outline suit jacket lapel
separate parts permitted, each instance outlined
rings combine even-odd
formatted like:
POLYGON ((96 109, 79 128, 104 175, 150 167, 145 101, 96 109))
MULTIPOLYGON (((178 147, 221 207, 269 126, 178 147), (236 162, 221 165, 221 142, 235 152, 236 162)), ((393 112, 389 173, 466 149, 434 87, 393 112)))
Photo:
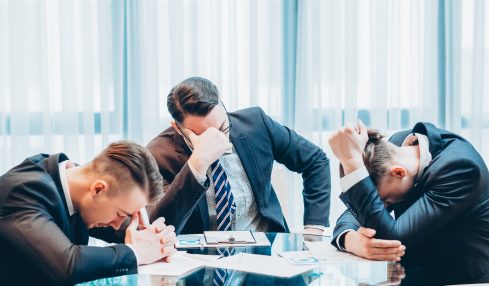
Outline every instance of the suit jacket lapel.
POLYGON ((422 123, 420 122, 415 125, 413 129, 413 133, 418 133, 423 134, 427 136, 429 140, 429 150, 432 156, 432 158, 434 158, 443 150, 442 145, 442 140, 441 135, 439 129, 434 126, 433 124, 429 123, 422 123))
POLYGON ((88 242, 88 231, 82 220, 78 213, 76 213, 72 216, 69 215, 68 205, 67 207, 66 199, 62 185, 60 176, 59 163, 69 159, 65 154, 61 153, 60 154, 52 155, 48 157, 47 162, 47 171, 52 178, 56 186, 58 192, 62 199, 65 211, 66 216, 63 220, 68 220, 68 230, 65 231, 65 233, 73 243, 82 245, 86 245, 88 242))
POLYGON ((173 130, 167 130, 168 132, 172 132, 174 141, 175 151, 176 152, 180 154, 184 155, 188 158, 191 154, 192 153, 190 149, 187 145, 183 137, 172 127, 169 127, 173 130))
POLYGON ((66 211, 66 214, 69 218, 69 212, 66 200, 60 177, 59 163, 69 159, 65 154, 61 153, 60 154, 52 155, 48 157, 47 162, 47 171, 50 175, 54 182, 56 186, 57 190, 63 201, 64 207, 66 211))
POLYGON ((234 127, 231 131, 230 136, 231 141, 235 148, 237 152, 249 181, 256 200, 258 206, 261 206, 264 201, 264 192, 262 191, 264 187, 258 168, 251 145, 245 135, 239 133, 236 129, 239 129, 234 127))

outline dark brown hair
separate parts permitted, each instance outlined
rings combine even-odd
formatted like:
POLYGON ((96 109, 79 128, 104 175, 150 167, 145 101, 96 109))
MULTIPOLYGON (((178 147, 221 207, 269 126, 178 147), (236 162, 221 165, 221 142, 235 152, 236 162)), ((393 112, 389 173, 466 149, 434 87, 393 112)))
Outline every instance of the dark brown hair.
POLYGON ((100 153, 92 162, 93 166, 93 170, 99 174, 106 174, 112 177, 111 183, 112 187, 110 193, 114 195, 120 191, 123 192, 123 189, 135 184, 147 193, 149 202, 152 202, 159 199, 163 193, 163 179, 159 171, 156 161, 150 152, 142 146, 136 143, 129 141, 118 141, 111 144, 100 153), (113 189, 119 190, 115 193, 113 189))
POLYGON ((368 134, 369 138, 363 153, 363 160, 373 182, 377 185, 380 183, 381 178, 387 174, 388 170, 388 163, 391 162, 394 154, 394 150, 389 142, 383 139, 385 136, 380 133, 380 131, 373 129, 368 129, 368 134))
MULTIPOLYGON (((391 144, 382 138, 386 137, 380 133, 380 131, 373 129, 369 129, 367 130, 369 138, 363 153, 363 160, 370 177, 373 181, 377 187, 380 182, 382 177, 386 175, 388 171, 388 167, 387 163, 392 161, 394 150, 391 144)), ((340 177, 344 177, 344 171, 342 166, 340 163, 340 177)))
POLYGON ((219 93, 217 87, 210 81, 204 78, 196 77, 191 77, 181 82, 171 89, 171 90, 167 97, 167 108, 174 120, 179 123, 183 122, 186 115, 206 116, 215 106, 219 104, 219 93))

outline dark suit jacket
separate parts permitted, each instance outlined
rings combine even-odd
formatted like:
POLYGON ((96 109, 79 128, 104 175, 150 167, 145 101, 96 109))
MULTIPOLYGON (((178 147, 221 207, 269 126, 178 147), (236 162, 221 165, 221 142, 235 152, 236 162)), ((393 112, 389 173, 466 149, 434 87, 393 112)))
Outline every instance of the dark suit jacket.
MULTIPOLYGON (((229 114, 233 124, 230 133, 230 139, 238 154, 248 178, 260 213, 269 223, 268 231, 279 232, 289 231, 277 197, 271 183, 271 174, 274 161, 284 164, 288 169, 302 174, 304 188, 303 192, 305 209, 304 216, 304 223, 308 224, 329 226, 330 186, 329 160, 321 149, 286 127, 279 124, 266 115, 260 108, 255 107, 237 111, 229 114)), ((187 161, 191 153, 183 139, 171 126, 159 135, 149 143, 148 148, 157 160, 162 175, 165 180, 165 195, 158 203, 150 207, 149 210, 151 221, 161 216, 165 217, 168 223, 174 225, 177 233, 200 233, 205 230, 209 230, 209 221, 208 208, 205 196, 207 188, 198 183, 188 167, 187 161)))
POLYGON ((29 158, 0 177, 0 285, 66 285, 106 277, 137 273, 137 265, 135 256, 130 248, 122 244, 109 247, 87 247, 89 232, 78 214, 70 218, 60 179, 58 163, 69 159, 64 154, 50 155, 41 154, 29 158))
POLYGON ((433 159, 422 174, 417 184, 407 194, 405 200, 391 207, 395 214, 395 219, 390 216, 379 197, 375 186, 369 176, 339 196, 349 209, 338 220, 334 233, 333 245, 335 245, 337 236, 343 231, 349 228, 356 229, 360 226, 376 229, 376 238, 400 240, 407 248, 403 261, 408 265, 423 266, 428 274, 433 276, 441 283, 458 283, 489 282, 489 172, 482 158, 469 142, 459 136, 428 123, 417 123, 412 130, 395 133, 389 141, 399 146, 410 133, 419 133, 429 136, 429 150, 433 159))

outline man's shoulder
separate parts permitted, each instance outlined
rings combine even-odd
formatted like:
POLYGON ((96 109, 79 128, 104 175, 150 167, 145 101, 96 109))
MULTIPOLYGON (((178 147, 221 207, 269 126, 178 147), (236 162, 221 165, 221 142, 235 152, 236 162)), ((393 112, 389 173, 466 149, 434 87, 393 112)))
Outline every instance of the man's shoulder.
POLYGON ((45 165, 47 164, 46 161, 50 156, 46 154, 39 154, 34 156, 27 158, 20 164, 7 171, 4 175, 0 177, 1 187, 5 187, 13 186, 21 184, 30 184, 39 182, 52 181, 50 174, 47 171, 45 165))
POLYGON ((175 145, 175 136, 177 136, 178 135, 174 128, 171 125, 170 127, 166 129, 160 133, 147 144, 147 148, 150 150, 156 148, 166 147, 170 147, 175 145))
POLYGON ((4 206, 10 202, 16 201, 20 203, 27 202, 46 204, 52 204, 54 199, 55 200, 59 199, 59 195, 56 189, 56 185, 50 174, 38 164, 34 161, 30 161, 28 160, 34 157, 29 157, 26 161, 10 170, 0 178, 0 207, 4 206))
POLYGON ((146 147, 156 160, 162 173, 165 174, 168 172, 177 172, 183 165, 189 157, 190 153, 182 136, 179 135, 173 127, 170 127, 163 131, 150 141, 146 147))
POLYGON ((260 117, 265 113, 262 108, 261 108, 257 106, 253 106, 255 107, 250 107, 242 109, 237 110, 232 112, 230 112, 230 115, 241 118, 252 118, 257 119, 257 116, 261 116, 260 117))
POLYGON ((487 169, 483 160, 481 156, 471 143, 463 139, 455 138, 445 142, 443 149, 432 161, 438 161, 443 164, 448 164, 458 167, 456 168, 471 167, 475 167, 485 169, 487 169))

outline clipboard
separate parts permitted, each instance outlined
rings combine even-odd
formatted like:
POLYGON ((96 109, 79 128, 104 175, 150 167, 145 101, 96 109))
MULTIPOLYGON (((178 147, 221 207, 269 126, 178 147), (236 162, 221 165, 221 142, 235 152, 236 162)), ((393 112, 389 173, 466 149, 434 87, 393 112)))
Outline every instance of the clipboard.
POLYGON ((257 242, 251 230, 246 231, 204 231, 204 237, 206 244, 210 245, 229 244, 256 244, 257 242))

